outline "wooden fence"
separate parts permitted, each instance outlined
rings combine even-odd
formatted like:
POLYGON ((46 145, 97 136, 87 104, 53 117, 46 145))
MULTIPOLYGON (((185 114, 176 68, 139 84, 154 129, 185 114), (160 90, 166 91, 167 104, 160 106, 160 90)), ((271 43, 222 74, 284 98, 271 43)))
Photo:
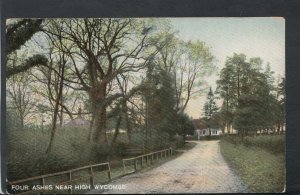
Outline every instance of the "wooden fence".
MULTIPOLYGON (((28 178, 15 181, 7 181, 8 187, 12 188, 12 185, 20 185, 31 184, 43 186, 50 185, 50 181, 46 182, 46 178, 47 179, 60 176, 67 176, 68 179, 51 185, 71 185, 71 181, 72 182, 80 181, 89 179, 89 182, 93 187, 94 183, 94 175, 101 173, 106 172, 108 177, 108 182, 112 180, 111 173, 111 168, 109 163, 102 163, 100 164, 95 164, 81 167, 65 171, 28 178), (78 172, 84 170, 88 172, 87 176, 77 176, 73 173, 78 172), (103 168, 97 171, 96 170, 97 168, 103 168)), ((153 164, 155 160, 157 161, 160 159, 166 159, 167 157, 172 158, 172 148, 168 148, 170 149, 166 149, 146 154, 131 158, 122 159, 124 172, 125 174, 130 173, 126 169, 126 163, 129 164, 129 162, 134 162, 134 172, 138 171, 138 161, 140 161, 141 170, 144 166, 144 165, 153 164), (145 160, 145 164, 144 163, 145 160)), ((51 193, 51 191, 46 189, 36 190, 28 189, 27 191, 19 192, 19 190, 14 191, 10 189, 10 192, 14 192, 14 194, 43 194, 48 192, 51 193)), ((72 194, 72 188, 68 189, 70 194, 72 194)))
MULTIPOLYGON (((99 173, 103 172, 107 172, 108 177, 108 181, 111 181, 111 171, 110 164, 108 163, 103 163, 99 164, 95 164, 81 167, 65 171, 49 174, 38 176, 20 180, 14 181, 7 181, 8 185, 15 185, 24 184, 35 181, 39 181, 38 185, 45 186, 47 185, 45 181, 46 179, 47 178, 59 176, 63 176, 64 175, 68 177, 68 180, 59 183, 54 185, 66 185, 71 183, 71 182, 84 180, 89 179, 92 186, 94 185, 94 176, 99 173), (73 176, 75 172, 81 171, 84 170, 88 170, 89 172, 88 176, 73 176), (102 171, 95 171, 96 168, 104 168, 104 170, 100 169, 102 171)), ((30 190, 17 194, 32 194, 32 193, 36 194, 47 191, 44 189, 40 190, 30 190)), ((68 190, 71 195, 72 193, 72 188, 68 190)))
POLYGON ((172 156, 172 148, 170 148, 168 149, 161 150, 159 151, 153 152, 135 157, 123 159, 122 161, 123 163, 123 169, 125 174, 129 173, 126 168, 126 164, 132 163, 130 164, 134 166, 134 172, 138 171, 138 161, 140 161, 140 168, 141 170, 144 166, 144 159, 145 161, 145 165, 148 165, 149 161, 151 165, 153 164, 155 160, 157 161, 160 159, 167 158, 167 157, 171 158, 172 156))

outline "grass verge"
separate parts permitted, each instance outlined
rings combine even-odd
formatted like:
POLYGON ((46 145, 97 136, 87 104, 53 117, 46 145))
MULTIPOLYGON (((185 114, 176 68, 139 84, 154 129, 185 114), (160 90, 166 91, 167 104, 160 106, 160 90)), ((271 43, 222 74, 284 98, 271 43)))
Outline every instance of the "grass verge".
POLYGON ((279 153, 275 154, 261 148, 257 147, 248 147, 240 143, 236 144, 229 142, 225 140, 221 140, 221 152, 223 156, 236 173, 250 189, 251 191, 256 192, 269 192, 267 193, 281 192, 284 190, 285 180, 285 157, 284 153, 279 153))

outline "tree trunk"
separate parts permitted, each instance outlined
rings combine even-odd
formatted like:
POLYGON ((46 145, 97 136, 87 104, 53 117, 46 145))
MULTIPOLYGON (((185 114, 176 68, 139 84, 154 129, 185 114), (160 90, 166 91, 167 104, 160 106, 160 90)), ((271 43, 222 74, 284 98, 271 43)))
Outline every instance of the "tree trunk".
POLYGON ((89 128, 88 141, 90 142, 92 138, 93 125, 94 121, 94 116, 92 113, 92 117, 89 128))
MULTIPOLYGON (((63 106, 60 106, 60 127, 64 126, 63 125, 63 106)), ((61 96, 61 101, 62 101, 62 97, 61 96)), ((61 103, 62 103, 62 102, 61 102, 61 103)))
POLYGON ((117 121, 117 122, 113 138, 111 142, 111 147, 113 147, 115 145, 117 137, 119 133, 119 127, 121 123, 122 117, 121 115, 120 115, 117 121))
POLYGON ((123 107, 125 117, 127 130, 127 134, 129 141, 129 143, 131 143, 132 137, 132 129, 130 120, 128 114, 128 108, 126 102, 124 102, 122 106, 122 109, 123 107))
MULTIPOLYGON (((227 134, 231 134, 229 132, 229 115, 228 117, 229 113, 229 96, 228 98, 229 94, 229 89, 227 86, 226 95, 226 120, 227 134)), ((224 135, 224 132, 223 133, 224 135)))
POLYGON ((21 128, 23 131, 24 127, 24 118, 23 113, 20 117, 21 128))
POLYGON ((100 106, 97 106, 94 111, 93 113, 94 117, 93 132, 93 140, 95 143, 99 143, 102 145, 107 144, 106 131, 106 108, 101 106, 101 103, 100 106))
POLYGON ((50 141, 48 147, 46 151, 47 154, 51 152, 52 147, 53 143, 56 130, 56 126, 58 113, 58 103, 56 103, 55 106, 54 110, 54 114, 52 124, 51 134, 50 141))
POLYGON ((58 96, 56 100, 54 109, 52 125, 50 141, 48 147, 46 151, 47 154, 51 152, 52 147, 54 139, 54 137, 56 132, 57 116, 58 118, 59 106, 60 96, 62 95, 63 85, 63 79, 61 79, 60 84, 60 86, 58 96))
POLYGON ((242 144, 244 141, 244 135, 245 131, 243 129, 242 131, 242 144))
POLYGON ((94 143, 98 143, 101 145, 107 145, 106 126, 107 117, 106 115, 107 113, 106 108, 107 106, 102 104, 105 102, 106 98, 106 90, 107 84, 105 83, 101 83, 97 89, 93 88, 89 95, 90 95, 90 100, 92 101, 93 111, 93 141, 94 143))
MULTIPOLYGON (((185 146, 186 138, 186 132, 185 128, 182 128, 183 135, 183 142, 185 146)), ((181 127, 183 127, 184 124, 181 124, 181 127)))
POLYGON ((145 103, 146 104, 145 107, 146 108, 145 115, 145 139, 144 144, 145 142, 144 147, 147 148, 148 146, 148 131, 149 127, 148 122, 149 124, 149 118, 148 107, 149 101, 147 97, 145 103))
POLYGON ((237 98, 241 97, 240 96, 240 71, 238 66, 237 74, 238 72, 237 79, 237 98))
POLYGON ((46 151, 47 154, 51 152, 52 147, 54 139, 55 134, 56 132, 56 128, 57 118, 59 110, 59 103, 61 99, 63 90, 64 81, 63 76, 64 78, 65 66, 66 63, 62 63, 61 70, 61 74, 62 76, 60 80, 58 93, 57 96, 55 103, 53 118, 52 125, 50 141, 48 147, 46 151))

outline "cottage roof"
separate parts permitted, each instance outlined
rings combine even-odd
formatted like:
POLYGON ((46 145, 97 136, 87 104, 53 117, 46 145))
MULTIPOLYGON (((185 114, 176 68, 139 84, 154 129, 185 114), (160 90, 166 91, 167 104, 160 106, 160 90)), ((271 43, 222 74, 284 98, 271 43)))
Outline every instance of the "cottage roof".
POLYGON ((78 116, 67 123, 66 122, 65 126, 76 127, 83 127, 88 128, 90 125, 90 121, 87 120, 82 117, 81 112, 81 108, 79 108, 78 111, 78 116))
POLYGON ((201 129, 201 120, 199 119, 193 119, 194 125, 196 129, 201 129))

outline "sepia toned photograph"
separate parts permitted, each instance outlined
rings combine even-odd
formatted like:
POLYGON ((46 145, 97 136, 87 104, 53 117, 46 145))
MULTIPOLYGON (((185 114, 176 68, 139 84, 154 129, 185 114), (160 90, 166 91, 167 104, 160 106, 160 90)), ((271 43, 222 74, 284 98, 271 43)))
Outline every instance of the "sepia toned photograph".
POLYGON ((219 17, 147 18, 12 18, 6 20, 6 141, 7 191, 12 194, 118 194, 215 193, 285 193, 286 179, 285 143, 286 125, 285 104, 286 100, 285 79, 285 19, 280 17, 219 17))

